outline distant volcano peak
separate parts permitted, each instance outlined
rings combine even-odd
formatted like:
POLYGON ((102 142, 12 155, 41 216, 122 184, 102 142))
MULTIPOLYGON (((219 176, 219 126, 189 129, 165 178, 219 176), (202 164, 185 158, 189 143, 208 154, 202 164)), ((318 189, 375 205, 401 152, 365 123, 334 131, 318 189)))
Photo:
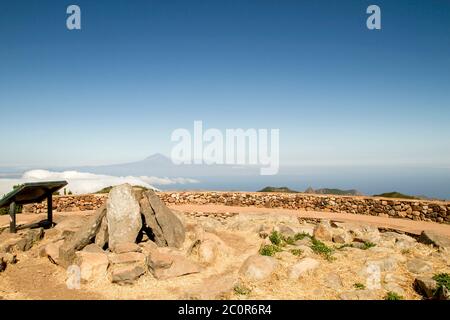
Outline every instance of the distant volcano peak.
POLYGON ((160 153, 156 153, 152 155, 151 155, 143 160, 147 162, 148 161, 162 163, 171 163, 171 159, 166 156, 160 153))

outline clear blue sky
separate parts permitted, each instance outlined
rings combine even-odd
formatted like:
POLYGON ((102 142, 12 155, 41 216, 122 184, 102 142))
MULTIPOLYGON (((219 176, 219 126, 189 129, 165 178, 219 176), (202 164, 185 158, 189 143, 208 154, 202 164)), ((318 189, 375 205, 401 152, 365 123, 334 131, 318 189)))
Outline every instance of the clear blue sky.
POLYGON ((228 128, 280 128, 282 164, 331 164, 364 165, 368 164, 444 166, 450 167, 450 1, 277 1, 273 0, 205 1, 113 1, 109 0, 29 1, 2 1, 0 8, 0 104, 2 122, 0 126, 0 165, 32 165, 36 166, 104 164, 138 160, 156 152, 171 154, 170 133, 178 127, 191 128, 194 120, 203 120, 205 127, 228 128), (369 31, 366 27, 366 7, 371 4, 380 5, 382 12, 382 31, 369 31), (82 9, 82 31, 66 30, 66 7, 77 3, 82 9))

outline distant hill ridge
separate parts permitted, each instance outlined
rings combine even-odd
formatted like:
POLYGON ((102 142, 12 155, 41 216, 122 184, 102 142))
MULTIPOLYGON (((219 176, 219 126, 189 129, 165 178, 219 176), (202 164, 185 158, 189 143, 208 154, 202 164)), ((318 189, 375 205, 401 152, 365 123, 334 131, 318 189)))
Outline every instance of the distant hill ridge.
MULTIPOLYGON (((310 187, 304 191, 304 193, 313 194, 319 194, 340 195, 353 195, 355 196, 360 195, 364 195, 358 191, 353 189, 351 190, 344 190, 333 188, 324 188, 315 190, 310 187)), ((268 186, 258 191, 259 192, 272 192, 293 193, 299 193, 299 191, 293 190, 287 187, 276 187, 268 186)))

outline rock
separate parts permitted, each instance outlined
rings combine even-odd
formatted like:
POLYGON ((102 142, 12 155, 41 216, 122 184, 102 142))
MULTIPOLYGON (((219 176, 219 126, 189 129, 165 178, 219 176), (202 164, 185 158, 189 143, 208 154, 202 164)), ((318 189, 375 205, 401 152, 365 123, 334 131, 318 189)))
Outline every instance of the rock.
POLYGON ((185 291, 185 299, 204 300, 214 300, 231 298, 234 289, 238 283, 238 279, 236 275, 232 274, 220 274, 211 276, 203 280, 201 284, 185 291))
POLYGON ((59 258, 60 262, 59 264, 66 268, 71 265, 75 257, 75 252, 83 249, 87 244, 91 243, 97 232, 103 218, 106 214, 106 208, 101 206, 94 215, 89 218, 86 222, 71 238, 65 239, 64 243, 60 246, 59 251, 59 258))
POLYGON ((142 227, 142 223, 139 203, 134 196, 132 186, 128 184, 122 184, 111 189, 107 202, 107 211, 106 215, 108 223, 108 229, 109 239, 108 243, 110 249, 114 250, 115 246, 120 243, 124 243, 135 242, 142 227))
POLYGON ((80 267, 81 275, 81 280, 86 282, 97 281, 101 281, 106 279, 107 270, 109 263, 107 255, 104 253, 94 253, 90 252, 78 251, 76 254, 75 263, 80 267))
POLYGON ((400 286, 396 283, 392 282, 389 282, 385 284, 384 287, 386 291, 395 293, 399 295, 400 296, 404 297, 406 294, 405 290, 400 286))
POLYGON ((303 239, 295 241, 294 244, 294 245, 299 246, 308 246, 308 247, 312 245, 312 240, 309 238, 303 238, 303 239))
POLYGON ((339 296, 341 300, 375 300, 378 298, 377 297, 376 293, 372 290, 365 289, 367 290, 358 290, 344 293, 339 296))
POLYGON ((326 275, 324 279, 324 285, 327 287, 337 291, 341 289, 343 286, 342 280, 340 275, 337 273, 331 272, 326 275))
POLYGON ((13 264, 17 263, 17 258, 16 254, 8 253, 4 253, 0 254, 0 259, 3 259, 4 262, 6 262, 6 264, 13 264))
POLYGON ((85 224, 87 219, 77 216, 70 216, 65 218, 60 222, 58 222, 54 228, 47 231, 47 233, 54 232, 57 239, 61 238, 63 239, 67 239, 71 237, 85 224))
POLYGON ((114 250, 114 252, 118 254, 122 253, 133 252, 141 252, 142 250, 140 246, 135 243, 119 243, 121 244, 117 244, 114 250))
POLYGON ((200 267, 196 264, 185 257, 179 253, 158 249, 151 252, 147 259, 147 264, 149 269, 156 279, 167 279, 200 272, 200 267))
POLYGON ((117 253, 112 253, 108 255, 108 258, 111 264, 115 265, 116 264, 136 264, 145 265, 146 261, 146 257, 143 253, 137 252, 124 252, 126 253, 115 254, 117 253))
POLYGON ((46 245, 44 248, 42 256, 46 257, 53 263, 58 265, 60 264, 59 253, 59 248, 63 245, 64 241, 65 240, 59 240, 59 241, 46 245))
POLYGON ((156 219, 154 210, 153 210, 147 197, 142 197, 139 202, 141 210, 145 220, 144 220, 146 227, 147 231, 153 235, 153 239, 157 246, 164 247, 168 245, 163 233, 163 232, 156 219))
POLYGON ((333 242, 338 243, 347 244, 345 243, 350 243, 353 241, 353 237, 346 231, 341 229, 338 229, 333 232, 333 239, 332 237, 333 242))
POLYGON ((140 265, 121 265, 123 266, 118 266, 113 269, 111 273, 111 282, 119 284, 131 284, 136 281, 139 277, 145 273, 145 268, 140 265))
POLYGON ((139 247, 141 248, 141 252, 145 254, 145 256, 147 256, 154 250, 158 249, 158 246, 153 241, 149 240, 148 241, 141 243, 139 243, 139 247))
POLYGON ((385 275, 384 282, 386 283, 393 282, 398 283, 405 284, 409 282, 408 278, 407 278, 404 276, 393 273, 388 273, 385 275))
POLYGON ((301 245, 297 246, 297 244, 294 248, 302 251, 302 256, 306 256, 307 257, 316 255, 314 253, 314 252, 309 246, 301 245))
POLYGON ((256 255, 252 255, 245 260, 239 271, 240 274, 250 280, 263 280, 271 276, 271 275, 275 270, 278 264, 275 258, 267 256, 256 255))
POLYGON ((43 238, 44 234, 43 228, 38 228, 36 229, 28 229, 24 231, 19 231, 17 234, 13 234, 11 238, 7 240, 7 241, 3 246, 2 252, 11 252, 26 251, 30 250, 33 246, 35 244, 43 238))
POLYGON ((419 238, 419 242, 430 245, 431 244, 437 247, 440 251, 449 252, 450 252, 450 238, 443 236, 431 231, 423 231, 420 236, 419 238))
POLYGON ((433 279, 430 277, 426 277, 422 276, 416 278, 413 285, 415 290, 422 295, 426 297, 431 298, 433 297, 437 289, 437 282, 433 279))
POLYGON ((383 259, 370 260, 366 261, 366 267, 372 264, 378 266, 382 272, 391 271, 396 269, 398 261, 395 257, 389 256, 391 257, 381 258, 383 259))
POLYGON ((95 244, 99 246, 100 248, 104 249, 108 242, 109 237, 108 232, 108 224, 106 216, 103 218, 98 231, 95 238, 95 244))
POLYGON ((3 272, 5 269, 6 271, 7 263, 2 256, 1 258, 0 256, 0 272, 3 272))
POLYGON ((289 270, 289 278, 292 279, 297 279, 303 275, 315 269, 320 265, 320 261, 310 258, 304 258, 292 266, 289 270))
POLYGON ((88 245, 81 251, 85 252, 96 253, 105 253, 103 249, 96 244, 94 243, 88 245))
POLYGON ((144 193, 144 197, 147 198, 154 213, 157 221, 162 231, 164 238, 167 243, 168 247, 175 247, 179 248, 183 245, 185 238, 185 232, 184 227, 182 223, 178 217, 167 207, 153 191, 149 190, 144 193))
POLYGON ((409 260, 406 265, 407 268, 409 272, 416 274, 420 274, 427 273, 432 271, 432 266, 429 262, 416 258, 409 260))
POLYGON ((314 230, 314 237, 317 239, 325 241, 332 241, 333 235, 333 231, 329 221, 328 220, 324 220, 317 224, 314 230))
POLYGON ((282 236, 287 238, 288 237, 294 237, 296 233, 293 229, 286 225, 282 224, 280 224, 274 228, 274 232, 275 231, 279 232, 282 236))
POLYGON ((394 247, 399 250, 410 250, 414 248, 416 244, 417 243, 413 242, 401 239, 395 243, 394 247))
POLYGON ((212 233, 205 232, 201 232, 196 235, 199 237, 194 240, 190 247, 187 251, 188 255, 193 257, 200 263, 206 265, 210 265, 217 261, 222 259, 226 259, 226 256, 231 253, 231 249, 216 235, 212 233))

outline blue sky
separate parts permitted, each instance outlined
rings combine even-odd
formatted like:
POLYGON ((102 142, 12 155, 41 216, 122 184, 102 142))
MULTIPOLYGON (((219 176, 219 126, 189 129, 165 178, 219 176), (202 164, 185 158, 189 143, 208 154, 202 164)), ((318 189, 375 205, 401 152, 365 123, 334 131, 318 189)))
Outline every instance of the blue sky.
POLYGON ((281 164, 356 165, 378 165, 450 167, 450 1, 293 1, 256 0, 224 1, 60 1, 3 1, 0 10, 0 105, 2 124, 0 128, 0 166, 26 165, 39 166, 105 164, 138 160, 156 152, 171 154, 170 135, 175 128, 192 128, 194 120, 202 120, 206 128, 280 128, 281 164), (366 7, 371 4, 380 5, 382 12, 382 31, 371 31, 366 28, 366 7), (66 30, 66 7, 77 3, 82 9, 82 31, 66 30))

